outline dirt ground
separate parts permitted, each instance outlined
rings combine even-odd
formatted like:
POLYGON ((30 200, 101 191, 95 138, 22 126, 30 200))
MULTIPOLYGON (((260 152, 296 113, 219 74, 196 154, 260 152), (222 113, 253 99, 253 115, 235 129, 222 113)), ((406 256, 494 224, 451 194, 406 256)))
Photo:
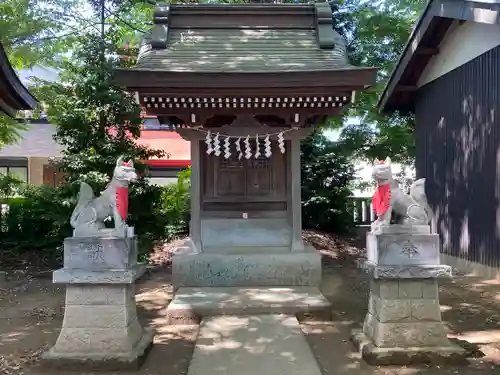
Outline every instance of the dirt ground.
MULTIPOLYGON (((322 252, 324 263, 324 273, 322 291, 332 304, 333 321, 327 322, 303 322, 302 327, 324 375, 333 374, 337 375, 426 374, 430 375, 453 374, 469 375, 492 373, 500 374, 500 281, 461 276, 441 285, 440 294, 443 317, 450 329, 450 336, 459 337, 477 345, 486 356, 473 359, 468 367, 419 368, 401 367, 371 367, 362 362, 349 341, 349 328, 363 321, 367 305, 367 278, 356 266, 356 262, 363 252, 342 241, 318 234, 306 233, 304 237, 322 252)), ((64 287, 54 286, 48 277, 18 281, 5 281, 0 284, 0 374, 11 375, 68 375, 76 372, 43 371, 36 365, 40 354, 56 341, 63 315, 64 287)), ((165 267, 148 275, 138 285, 137 295, 138 311, 142 324, 156 328, 155 344, 138 375, 186 375, 197 332, 196 327, 166 327, 164 316, 165 309, 172 296, 169 267, 165 267)), ((104 375, 115 374, 100 372, 104 375)))

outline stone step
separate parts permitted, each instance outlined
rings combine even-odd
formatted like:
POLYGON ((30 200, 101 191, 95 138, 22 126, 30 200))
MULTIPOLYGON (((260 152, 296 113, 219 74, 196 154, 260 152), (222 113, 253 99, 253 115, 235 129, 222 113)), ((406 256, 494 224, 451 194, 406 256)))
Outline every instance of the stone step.
POLYGON ((319 286, 321 281, 321 254, 310 246, 306 246, 303 252, 253 253, 254 249, 244 254, 224 254, 205 251, 200 253, 194 248, 190 242, 186 242, 185 246, 179 248, 172 258, 172 279, 175 287, 259 287, 263 285, 268 286, 319 286))
POLYGON ((168 324, 197 324, 205 317, 221 315, 281 314, 294 315, 301 317, 305 314, 320 315, 322 319, 330 319, 330 303, 317 288, 313 287, 191 287, 183 287, 178 289, 166 312, 168 324))
POLYGON ((229 247, 215 246, 203 246, 203 253, 210 254, 218 254, 241 255, 246 255, 250 253, 257 254, 291 254, 291 249, 290 245, 288 246, 273 246, 275 247, 268 246, 233 246, 229 247))
POLYGON ((294 316, 280 315, 271 315, 235 316, 222 316, 203 318, 191 362, 188 371, 188 375, 288 375, 292 374, 321 375, 319 367, 307 342, 301 331, 298 321, 294 316))

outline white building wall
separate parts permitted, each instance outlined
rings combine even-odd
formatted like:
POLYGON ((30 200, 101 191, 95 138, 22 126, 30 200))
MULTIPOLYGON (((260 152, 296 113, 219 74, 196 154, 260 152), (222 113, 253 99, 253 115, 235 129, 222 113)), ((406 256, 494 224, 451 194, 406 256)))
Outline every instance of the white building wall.
POLYGON ((492 49, 500 45, 500 25, 471 22, 466 22, 460 25, 459 21, 455 21, 443 39, 439 47, 439 54, 432 57, 432 58, 426 67, 417 84, 419 88, 468 62, 492 49))

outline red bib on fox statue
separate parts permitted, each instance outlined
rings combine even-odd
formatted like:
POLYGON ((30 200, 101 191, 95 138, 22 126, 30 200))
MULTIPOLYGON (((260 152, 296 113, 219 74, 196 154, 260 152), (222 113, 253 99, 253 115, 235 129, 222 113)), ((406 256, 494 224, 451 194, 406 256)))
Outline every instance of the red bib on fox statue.
POLYGON ((128 209, 128 187, 115 187, 116 191, 116 204, 117 210, 121 217, 124 221, 127 219, 128 209))
MULTIPOLYGON (((390 184, 383 184, 378 186, 373 196, 372 201, 372 207, 377 217, 381 216, 386 213, 390 205, 391 193, 391 188, 390 184)), ((384 164, 384 161, 380 161, 380 164, 384 164)))
MULTIPOLYGON (((118 186, 114 186, 116 193, 116 206, 117 210, 121 217, 124 222, 127 218, 128 212, 128 203, 129 195, 128 186, 118 186)), ((130 163, 124 161, 123 165, 128 167, 130 163)))

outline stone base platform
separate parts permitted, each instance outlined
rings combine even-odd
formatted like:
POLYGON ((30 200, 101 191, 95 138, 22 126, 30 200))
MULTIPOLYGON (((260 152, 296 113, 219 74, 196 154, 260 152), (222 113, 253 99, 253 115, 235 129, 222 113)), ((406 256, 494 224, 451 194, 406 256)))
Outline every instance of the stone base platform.
POLYGON ((225 315, 282 314, 294 315, 300 318, 305 315, 319 316, 323 319, 330 320, 330 303, 316 287, 260 287, 250 288, 228 287, 217 287, 199 288, 183 287, 178 290, 166 311, 168 324, 198 324, 203 318, 212 316, 225 315))
MULTIPOLYGON (((135 282, 146 268, 137 264, 129 269, 105 269, 97 270, 65 268, 54 271, 53 276, 54 283, 66 283, 66 292, 64 316, 60 333, 53 347, 43 355, 43 366, 47 367, 83 371, 106 370, 112 371, 135 370, 139 368, 153 343, 154 334, 151 329, 142 327, 138 320, 135 299, 135 282)), ((123 256, 129 255, 125 250, 123 256)))
POLYGON ((234 286, 241 287, 276 286, 319 286, 321 281, 321 255, 313 248, 306 245, 304 251, 298 252, 285 251, 277 247, 275 252, 266 245, 261 249, 257 247, 250 252, 241 252, 236 247, 234 252, 225 247, 219 250, 210 247, 210 252, 200 252, 195 249, 189 238, 182 247, 178 249, 172 259, 172 274, 174 287, 230 287, 234 286))
MULTIPOLYGON (((68 352, 60 351, 55 347, 44 353, 42 357, 41 366, 50 369, 58 369, 65 370, 69 369, 77 371, 117 371, 138 370, 142 365, 153 345, 154 331, 149 328, 145 328, 140 339, 130 351, 124 352, 115 352, 111 353, 107 350, 97 351, 93 353, 87 351, 80 353, 74 351, 68 352)), ((89 332, 89 335, 94 334, 99 336, 99 332, 89 332)), ((102 329, 101 335, 106 335, 106 329, 102 329)), ((89 338, 89 341, 93 340, 89 338)))
POLYGON ((228 374, 249 375, 261 374, 266 375, 289 375, 293 374, 316 375, 321 375, 320 369, 295 317, 284 315, 255 315, 251 316, 218 316, 203 319, 187 375, 224 375, 228 374))
POLYGON ((392 348, 382 347, 377 347, 362 331, 362 329, 354 329, 351 333, 351 340, 354 344, 357 350, 362 354, 362 358, 370 365, 397 365, 428 364, 436 365, 437 364, 455 364, 464 365, 468 363, 466 358, 469 353, 462 347, 450 341, 448 345, 423 347, 396 347, 392 348))

